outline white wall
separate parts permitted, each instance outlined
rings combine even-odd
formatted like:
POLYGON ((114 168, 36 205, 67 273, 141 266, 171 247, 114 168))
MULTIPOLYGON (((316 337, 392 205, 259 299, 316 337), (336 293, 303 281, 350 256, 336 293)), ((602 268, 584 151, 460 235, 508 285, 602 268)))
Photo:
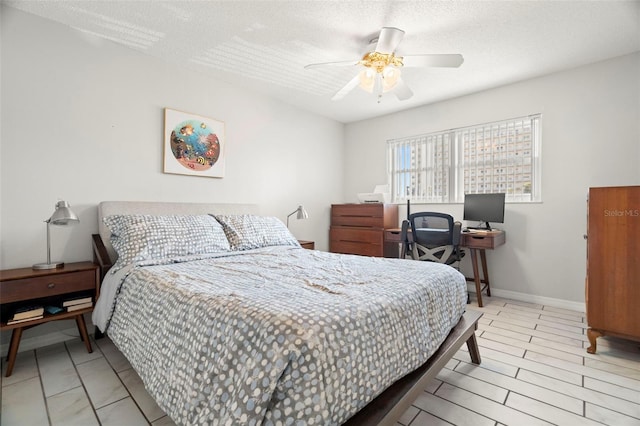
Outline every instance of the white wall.
MULTIPOLYGON (((52 258, 69 262, 92 259, 90 234, 97 231, 97 204, 104 200, 133 200, 231 202, 259 203, 263 214, 275 215, 283 219, 302 203, 311 216, 306 220, 291 220, 291 230, 298 238, 314 240, 319 249, 328 249, 329 204, 342 201, 343 125, 175 65, 169 64, 112 43, 92 41, 68 27, 2 6, 0 193, 0 269, 28 266, 46 260, 44 220, 51 215, 58 198, 69 201, 81 220, 79 225, 71 227, 52 227, 52 258), (226 176, 222 179, 164 174, 162 170, 163 112, 164 107, 195 113, 225 122, 227 147, 226 176)), ((38 327, 25 333, 35 333, 46 327, 38 327)))
POLYGON ((141 200, 229 202, 251 202, 261 204, 261 213, 279 216, 282 220, 301 203, 311 215, 306 221, 291 220, 291 230, 300 238, 315 240, 321 249, 328 246, 329 205, 342 197, 342 153, 343 125, 214 79, 107 42, 92 43, 71 28, 5 7, 2 11, 2 93, 1 200, 2 204, 0 262, 2 268, 20 267, 43 261, 45 256, 45 219, 50 216, 58 197, 69 201, 82 222, 76 227, 52 227, 52 256, 69 261, 91 259, 89 233, 97 231, 96 204, 103 200, 141 200), (227 145, 226 176, 222 179, 164 174, 162 168, 163 111, 167 107, 206 116, 225 122, 227 145))
MULTIPOLYGON (((398 113, 379 118, 348 124, 346 130, 344 185, 346 201, 355 201, 355 193, 370 191, 374 185, 387 181, 385 166, 386 140, 396 138, 505 119, 542 112, 542 204, 507 204, 503 228, 507 233, 507 245, 487 254, 493 288, 503 290, 503 294, 514 292, 567 301, 584 302, 584 288, 586 247, 583 235, 586 229, 586 196, 590 186, 640 185, 640 52, 622 57, 398 113)), ((440 205, 429 204, 412 207, 412 211, 434 210, 447 212, 462 220, 462 204, 440 205)), ((469 274, 470 261, 466 258, 462 268, 469 274)), ((401 205, 401 218, 405 217, 406 209, 401 205)))

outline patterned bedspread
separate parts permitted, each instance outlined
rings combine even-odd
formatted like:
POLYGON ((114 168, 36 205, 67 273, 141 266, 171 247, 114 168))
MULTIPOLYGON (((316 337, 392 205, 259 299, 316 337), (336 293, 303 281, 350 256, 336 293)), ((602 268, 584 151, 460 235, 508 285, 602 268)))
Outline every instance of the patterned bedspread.
POLYGON ((179 263, 132 268, 119 288, 107 332, 141 377, 146 387, 162 409, 178 424, 247 425, 273 424, 336 425, 343 423, 391 384, 423 363, 433 354, 463 313, 467 298, 465 278, 451 267, 436 263, 342 255, 291 247, 270 247, 225 256, 179 263))

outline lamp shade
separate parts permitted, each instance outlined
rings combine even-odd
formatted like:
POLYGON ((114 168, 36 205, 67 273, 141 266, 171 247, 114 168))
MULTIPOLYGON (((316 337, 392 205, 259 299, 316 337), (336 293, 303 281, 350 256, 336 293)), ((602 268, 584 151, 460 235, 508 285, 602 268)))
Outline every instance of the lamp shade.
POLYGON ((58 201, 56 204, 56 209, 50 218, 49 222, 54 225, 66 225, 72 222, 79 222, 77 215, 71 210, 68 202, 64 201, 58 201))
POLYGON ((300 205, 297 210, 297 219, 307 219, 309 216, 307 212, 302 205, 300 205))
POLYGON ((299 205, 298 208, 291 213, 287 216, 287 228, 289 225, 289 219, 293 214, 297 214, 296 217, 298 219, 307 219, 309 216, 307 212, 302 205, 299 205))

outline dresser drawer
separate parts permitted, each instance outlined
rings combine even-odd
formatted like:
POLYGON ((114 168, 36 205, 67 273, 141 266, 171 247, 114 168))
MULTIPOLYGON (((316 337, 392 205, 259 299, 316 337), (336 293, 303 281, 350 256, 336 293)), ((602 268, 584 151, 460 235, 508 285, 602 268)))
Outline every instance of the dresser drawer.
POLYGON ((0 287, 0 297, 3 303, 7 303, 46 297, 86 290, 95 290, 95 270, 88 270, 71 273, 58 274, 50 276, 34 277, 26 279, 20 279, 3 281, 0 287))
POLYGON ((333 216, 331 221, 332 225, 337 226, 348 226, 368 228, 372 228, 383 229, 383 217, 352 216, 333 216))
POLYGON ((379 229, 398 226, 397 211, 397 205, 374 203, 372 204, 348 204, 332 205, 331 214, 331 224, 334 226, 347 226, 370 227, 379 229))
POLYGON ((370 204, 346 204, 332 205, 332 211, 331 209, 332 216, 367 216, 382 217, 384 213, 384 204, 378 203, 372 203, 370 204))
POLYGON ((334 227, 332 226, 330 230, 330 241, 340 241, 355 242, 371 244, 375 244, 381 246, 383 243, 383 231, 367 228, 343 227, 334 227))
POLYGON ((367 256, 382 257, 383 255, 383 247, 379 245, 359 242, 345 241, 333 241, 332 239, 331 244, 330 251, 334 253, 350 254, 354 254, 367 256))
POLYGON ((331 227, 330 232, 330 251, 335 253, 356 254, 370 256, 383 256, 383 233, 378 230, 348 227, 331 227))

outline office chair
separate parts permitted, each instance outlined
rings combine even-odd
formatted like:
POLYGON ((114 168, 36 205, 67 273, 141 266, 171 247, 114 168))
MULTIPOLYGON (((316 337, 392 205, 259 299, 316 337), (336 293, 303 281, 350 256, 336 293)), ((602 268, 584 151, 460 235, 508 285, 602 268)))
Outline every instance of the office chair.
POLYGON ((409 257, 415 260, 433 261, 450 265, 460 261, 465 254, 460 245, 461 223, 455 221, 451 215, 435 212, 419 212, 408 215, 408 220, 403 221, 401 231, 401 239, 402 243, 400 257, 404 258, 409 257), (412 232, 409 234, 409 227, 412 232))

